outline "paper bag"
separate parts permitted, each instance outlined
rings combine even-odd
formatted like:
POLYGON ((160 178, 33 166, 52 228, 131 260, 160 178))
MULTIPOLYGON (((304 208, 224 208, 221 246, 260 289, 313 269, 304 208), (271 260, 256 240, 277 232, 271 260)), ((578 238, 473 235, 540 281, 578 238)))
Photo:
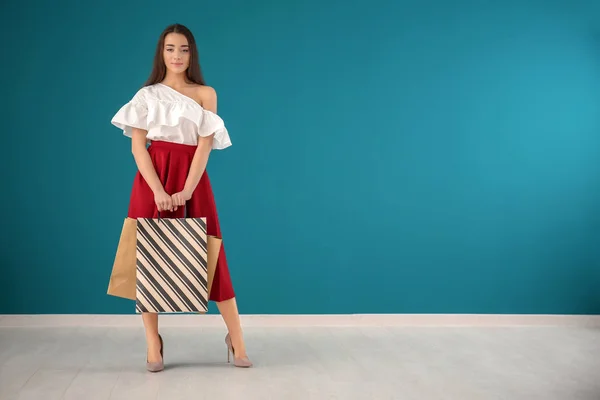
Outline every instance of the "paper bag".
MULTIPOLYGON (((210 295, 215 272, 222 243, 222 239, 214 236, 209 236, 207 245, 208 249, 208 261, 207 265, 208 269, 208 293, 210 297, 210 295)), ((198 314, 206 314, 206 311, 202 311, 198 314)))
POLYGON ((107 293, 113 296, 120 297, 132 300, 136 299, 136 239, 137 223, 136 219, 129 218, 125 218, 115 257, 112 271, 109 282, 107 293))
POLYGON ((218 238, 214 236, 209 236, 207 245, 208 247, 208 293, 210 297, 212 284, 220 251, 221 249, 222 239, 218 238))
POLYGON ((207 225, 206 218, 137 218, 136 273, 136 305, 135 309, 137 313, 170 313, 203 312, 208 311, 208 272, 207 225))
MULTIPOLYGON (((137 219, 125 218, 119 242, 109 283, 107 294, 136 301, 136 254, 137 232, 137 219)), ((208 255, 207 265, 208 275, 208 294, 210 295, 215 272, 222 243, 222 239, 215 236, 208 235, 207 245, 208 255)), ((203 314, 206 312, 202 311, 199 313, 203 314)))

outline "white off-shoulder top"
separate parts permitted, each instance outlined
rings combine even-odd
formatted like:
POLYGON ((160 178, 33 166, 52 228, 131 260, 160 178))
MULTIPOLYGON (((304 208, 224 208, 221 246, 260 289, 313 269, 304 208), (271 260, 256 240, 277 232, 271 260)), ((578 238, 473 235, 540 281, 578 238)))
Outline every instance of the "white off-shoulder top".
POLYGON ((198 136, 206 137, 214 134, 213 149, 223 149, 232 145, 231 141, 223 120, 217 114, 205 109, 195 100, 162 83, 159 83, 141 88, 129 102, 122 106, 110 121, 113 125, 123 130, 123 134, 128 137, 132 137, 132 127, 147 130, 147 139, 165 141, 190 145, 198 145, 198 136))

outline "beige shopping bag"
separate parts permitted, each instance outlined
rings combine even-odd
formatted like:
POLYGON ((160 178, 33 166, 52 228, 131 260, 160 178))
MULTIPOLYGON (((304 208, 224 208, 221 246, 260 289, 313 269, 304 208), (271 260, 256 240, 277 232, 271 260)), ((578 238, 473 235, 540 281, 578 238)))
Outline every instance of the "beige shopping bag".
POLYGON ((208 308, 208 272, 207 229, 206 218, 157 218, 137 218, 136 270, 136 305, 135 309, 137 313, 170 313, 205 312, 208 308))
POLYGON ((208 311, 208 302, 212 280, 214 276, 218 254, 214 250, 220 250, 220 240, 207 234, 207 222, 205 217, 193 218, 158 218, 141 218, 137 219, 136 240, 136 312, 167 313, 204 313, 208 311))
MULTIPOLYGON (((132 300, 136 300, 136 267, 137 219, 125 218, 109 282, 107 294, 132 300)), ((207 235, 207 247, 208 255, 207 259, 208 291, 209 297, 222 243, 222 239, 215 236, 207 235)), ((206 311, 200 311, 202 315, 206 311)))
MULTIPOLYGON (((208 248, 208 260, 207 264, 208 274, 208 295, 210 296, 212 285, 220 251, 222 243, 222 239, 214 236, 208 236, 207 246, 208 248)), ((206 311, 200 311, 199 314, 206 314, 206 311)))
POLYGON ((214 236, 209 236, 208 239, 208 293, 210 297, 212 284, 220 251, 222 242, 222 239, 214 236))
POLYGON ((129 218, 125 218, 123 225, 121 234, 116 253, 108 287, 107 294, 132 300, 136 300, 136 241, 137 223, 136 219, 129 218))

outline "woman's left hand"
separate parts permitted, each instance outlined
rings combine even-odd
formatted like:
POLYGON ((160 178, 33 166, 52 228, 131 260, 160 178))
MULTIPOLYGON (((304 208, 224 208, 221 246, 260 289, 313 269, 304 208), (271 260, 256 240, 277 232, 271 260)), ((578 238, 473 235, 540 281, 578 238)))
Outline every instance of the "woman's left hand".
POLYGON ((191 193, 185 190, 182 191, 177 193, 176 193, 171 196, 172 198, 174 210, 176 210, 180 206, 184 206, 187 201, 191 199, 191 193))

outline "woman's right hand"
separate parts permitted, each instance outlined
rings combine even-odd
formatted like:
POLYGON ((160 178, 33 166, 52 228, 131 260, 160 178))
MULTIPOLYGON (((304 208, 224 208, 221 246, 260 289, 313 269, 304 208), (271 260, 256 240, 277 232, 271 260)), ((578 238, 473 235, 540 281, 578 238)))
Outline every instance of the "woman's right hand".
POLYGON ((160 191, 154 194, 154 198, 158 211, 173 211, 173 206, 172 197, 163 190, 160 191))

